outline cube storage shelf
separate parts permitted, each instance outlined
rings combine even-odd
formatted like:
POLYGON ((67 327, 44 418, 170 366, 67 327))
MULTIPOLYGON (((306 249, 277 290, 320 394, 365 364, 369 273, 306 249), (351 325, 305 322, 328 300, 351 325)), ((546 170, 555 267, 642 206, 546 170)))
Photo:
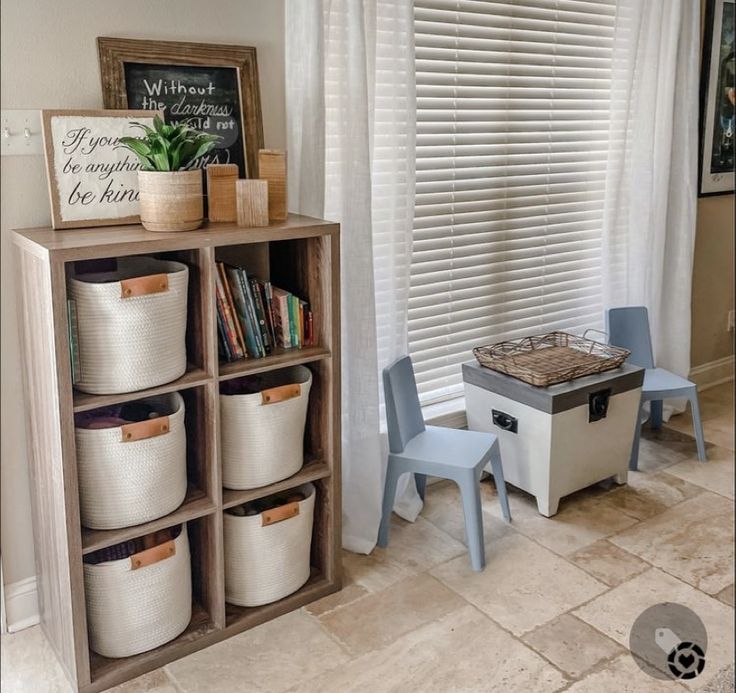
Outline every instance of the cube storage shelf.
POLYGON ((136 225, 55 231, 47 227, 14 231, 20 287, 19 298, 29 439, 34 531, 42 626, 71 683, 82 693, 101 691, 295 609, 340 589, 340 434, 339 225, 325 221, 291 214, 286 221, 248 230, 228 223, 209 224, 194 232, 153 234, 136 225), (72 384, 67 327, 66 277, 75 262, 143 254, 185 262, 190 268, 187 334, 188 371, 175 382, 127 394, 93 395, 76 391, 72 384), (141 525, 113 530, 93 530, 81 527, 73 413, 174 391, 182 393, 186 406, 188 492, 182 505, 171 514, 141 525), (186 521, 192 553, 193 610, 190 624, 179 637, 151 651, 121 659, 108 659, 89 650, 82 555, 186 521), (312 371, 313 382, 305 434, 305 464, 295 476, 262 488, 240 491, 222 489, 219 456, 219 383, 228 379, 303 363, 312 371), (301 589, 277 602, 250 609, 227 604, 224 597, 222 510, 308 482, 314 483, 317 491, 311 554, 311 577, 301 589), (229 261, 311 301, 319 346, 278 351, 264 358, 222 363, 218 361, 215 287, 216 261, 229 261))

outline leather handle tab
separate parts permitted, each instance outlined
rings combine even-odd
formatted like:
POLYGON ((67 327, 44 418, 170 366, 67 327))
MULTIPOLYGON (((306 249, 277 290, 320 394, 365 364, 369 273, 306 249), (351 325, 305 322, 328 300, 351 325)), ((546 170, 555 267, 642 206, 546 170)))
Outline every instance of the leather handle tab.
POLYGON ((262 526, 268 526, 299 515, 300 509, 298 500, 294 502, 285 504, 265 511, 261 513, 262 526))
POLYGON ((120 281, 121 289, 121 298, 128 298, 158 293, 166 292, 169 287, 168 276, 165 272, 161 274, 150 275, 122 280, 120 281))
POLYGON ((169 416, 163 416, 158 418, 127 424, 121 426, 121 436, 122 442, 132 442, 146 439, 166 434, 170 431, 169 416))
POLYGON ((132 555, 130 558, 131 564, 131 569, 134 570, 154 564, 160 561, 175 555, 176 549, 174 539, 132 555))
POLYGON ((298 383, 294 383, 268 389, 262 391, 262 404, 264 405, 276 403, 294 398, 300 396, 301 392, 301 385, 298 383))

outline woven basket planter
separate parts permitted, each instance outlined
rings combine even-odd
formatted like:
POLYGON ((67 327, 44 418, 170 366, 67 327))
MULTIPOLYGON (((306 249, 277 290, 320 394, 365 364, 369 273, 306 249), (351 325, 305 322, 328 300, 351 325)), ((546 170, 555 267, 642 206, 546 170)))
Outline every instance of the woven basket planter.
POLYGON ((81 275, 68 279, 68 296, 76 302, 78 344, 80 376, 74 387, 84 392, 95 394, 113 394, 131 392, 171 382, 186 372, 186 352, 185 341, 187 309, 188 268, 184 264, 145 257, 119 258, 117 271, 81 275))
POLYGON ((84 575, 90 648, 102 656, 115 658, 132 656, 159 646, 180 635, 187 627, 191 619, 191 583, 190 552, 185 524, 178 537, 173 540, 124 559, 84 566, 84 575), (142 567, 134 567, 139 562, 142 567))
POLYGON ((224 383, 220 395, 223 486, 229 489, 243 490, 261 487, 289 477, 298 472, 303 464, 304 433, 312 375, 308 368, 301 365, 253 377, 224 383))
POLYGON ((292 503, 252 516, 235 516, 225 511, 224 519, 225 597, 227 602, 240 606, 253 607, 276 601, 296 591, 310 578, 310 555, 315 497, 315 487, 311 484, 306 484, 293 490, 303 493, 305 497, 303 501, 292 503))
POLYGON ((164 171, 138 171, 140 213, 141 223, 147 230, 157 232, 179 232, 197 229, 203 223, 203 196, 202 173, 199 169, 168 172, 164 171))
POLYGON ((152 405, 161 416, 155 418, 111 428, 93 429, 76 427, 75 431, 82 525, 94 529, 112 529, 126 527, 154 520, 175 510, 184 500, 187 488, 185 416, 184 402, 179 392, 146 399, 141 401, 152 405))

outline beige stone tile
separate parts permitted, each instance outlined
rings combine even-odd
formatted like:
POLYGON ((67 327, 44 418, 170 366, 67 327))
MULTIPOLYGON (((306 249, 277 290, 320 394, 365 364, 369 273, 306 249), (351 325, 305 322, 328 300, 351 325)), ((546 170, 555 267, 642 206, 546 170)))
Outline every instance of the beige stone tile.
POLYGON ((167 665, 166 671, 185 693, 248 693, 253 692, 278 693, 305 679, 345 664, 349 657, 320 626, 317 620, 302 611, 298 610, 167 665))
POLYGON ((695 497, 683 502, 648 520, 611 538, 611 542, 709 594, 715 594, 734 581, 734 506, 732 502, 715 494, 705 492, 695 497))
POLYGON ((719 592, 716 596, 720 601, 733 607, 734 605, 734 584, 731 584, 719 592))
POLYGON ((734 452, 725 448, 713 446, 707 449, 708 460, 704 463, 699 461, 695 455, 668 468, 665 474, 674 476, 733 500, 734 496, 734 452))
POLYGON ((567 684, 562 674, 538 655, 513 638, 472 607, 465 607, 408 634, 385 648, 369 653, 312 680, 304 679, 292 691, 303 693, 436 693, 496 691, 536 691, 552 693, 567 684))
POLYGON ((674 693, 678 691, 683 693, 686 689, 677 682, 657 680, 642 671, 636 664, 630 655, 626 654, 617 658, 599 670, 589 674, 584 678, 566 689, 566 693, 674 693))
POLYGON ((487 564, 484 572, 473 572, 466 557, 459 557, 434 569, 430 572, 501 625, 517 635, 527 632, 603 592, 606 586, 553 553, 521 535, 514 533, 503 537, 485 549, 487 564))
POLYGON ((137 678, 113 688, 109 689, 107 693, 179 693, 171 680, 163 669, 160 669, 137 678))
MULTIPOLYGON (((421 516, 466 546, 464 515, 460 491, 455 483, 448 481, 444 481, 428 486, 421 516)), ((511 531, 511 525, 501 518, 500 508, 495 517, 492 513, 492 508, 499 507, 498 498, 494 485, 489 481, 485 480, 480 484, 483 513, 484 539, 487 543, 511 531)))
MULTIPOLYGON (((627 648, 631 626, 645 609, 662 602, 675 602, 692 609, 704 623, 708 636, 708 644, 706 653, 707 667, 692 687, 698 688, 706 684, 719 670, 733 661, 734 635, 733 628, 734 624, 733 609, 656 568, 652 568, 602 595, 575 610, 574 614, 623 646, 627 648)), ((596 689, 581 687, 579 691, 596 689)))
POLYGON ((348 583, 355 583, 370 591, 378 591, 402 579, 419 573, 459 555, 468 553, 465 546, 420 516, 414 523, 407 522, 393 514, 388 548, 376 547, 370 556, 343 552, 343 567, 348 583))
MULTIPOLYGON (((561 500, 558 513, 549 519, 538 512, 535 499, 531 495, 514 491, 509 496, 513 529, 529 537, 558 554, 565 555, 576 551, 601 539, 631 526, 636 523, 635 519, 619 510, 607 500, 609 493, 597 486, 569 495, 561 500)), ((491 512, 501 517, 500 506, 491 508, 491 512)))
POLYGON ((352 655, 359 655, 386 646, 403 635, 466 605, 463 599, 428 574, 422 574, 398 582, 382 591, 370 595, 354 603, 320 617, 320 621, 326 631, 335 637, 352 655))
POLYGON ((652 430, 648 424, 643 424, 641 431, 641 435, 638 466, 640 471, 654 472, 668 467, 676 463, 690 458, 696 451, 695 439, 689 434, 664 426, 658 430, 652 430))
POLYGON ((622 648, 613 641, 586 623, 569 614, 565 614, 542 626, 523 637, 525 643, 544 656, 572 678, 576 679, 602 661, 609 659, 622 652, 622 648))
POLYGON ((72 693, 72 687, 67 681, 51 647, 39 626, 35 626, 13 634, 3 634, 0 639, 0 658, 2 662, 0 669, 0 688, 2 692, 27 693, 72 693))
POLYGON ((711 679, 710 683, 705 687, 700 689, 700 693, 733 693, 736 687, 734 663, 720 670, 717 675, 711 679))
POLYGON ((353 583, 346 586, 340 591, 323 598, 306 606, 305 611, 315 616, 320 616, 342 607, 370 594, 364 587, 353 583))
POLYGON ((569 560, 599 580, 610 586, 615 586, 625 581, 649 568, 649 564, 606 540, 602 540, 592 544, 569 556, 569 560))
POLYGON ((689 483, 685 480, 671 476, 666 472, 673 467, 668 467, 666 471, 652 472, 630 471, 628 475, 628 484, 614 488, 607 497, 607 501, 625 513, 640 520, 648 519, 685 500, 695 497, 703 491, 701 487, 689 483))

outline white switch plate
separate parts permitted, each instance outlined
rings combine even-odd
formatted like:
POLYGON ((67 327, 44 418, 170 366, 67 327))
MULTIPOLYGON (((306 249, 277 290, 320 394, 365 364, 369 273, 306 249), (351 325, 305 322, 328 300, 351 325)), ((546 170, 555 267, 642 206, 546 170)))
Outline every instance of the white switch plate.
POLYGON ((41 118, 39 110, 1 110, 0 115, 0 152, 1 156, 36 155, 43 155, 43 139, 41 129, 41 118))

